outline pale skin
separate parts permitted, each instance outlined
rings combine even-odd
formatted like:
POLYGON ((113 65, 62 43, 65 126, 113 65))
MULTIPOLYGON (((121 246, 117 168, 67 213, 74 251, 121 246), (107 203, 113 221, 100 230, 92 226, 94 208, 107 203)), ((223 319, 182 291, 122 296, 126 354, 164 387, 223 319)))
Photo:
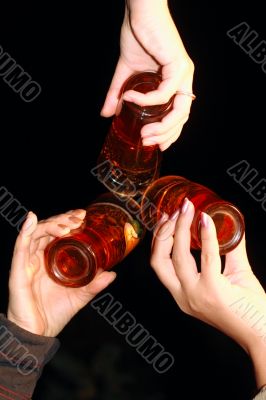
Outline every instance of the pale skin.
POLYGON ((171 294, 182 311, 209 324, 228 335, 241 345, 251 358, 254 366, 255 375, 258 388, 266 385, 266 342, 265 337, 266 329, 262 332, 261 327, 250 324, 244 318, 240 318, 237 307, 231 306, 243 299, 262 315, 266 315, 266 295, 263 288, 253 273, 247 257, 245 245, 245 239, 243 239, 236 249, 226 255, 226 261, 223 274, 221 270, 221 261, 215 227, 212 219, 206 214, 202 212, 201 221, 201 232, 202 244, 200 273, 198 269, 195 260, 190 251, 190 228, 194 213, 194 205, 186 199, 181 209, 171 216, 164 215, 155 232, 152 247, 151 265, 158 277, 171 294))
MULTIPOLYGON (((115 114, 121 88, 126 79, 133 73, 140 71, 161 69, 162 77, 162 82, 157 90, 144 94, 131 90, 126 92, 123 98, 141 106, 161 104, 166 103, 178 90, 192 93, 194 66, 185 48, 169 11, 167 0, 128 0, 126 3, 124 20, 122 25, 120 43, 120 57, 108 92, 101 113, 105 117, 110 117, 115 114)), ((184 125, 189 117, 192 100, 190 96, 179 94, 175 96, 173 109, 161 122, 149 124, 143 127, 141 133, 143 145, 151 145, 158 144, 162 151, 166 150, 180 135, 184 125)))
POLYGON ((105 288, 116 278, 115 272, 99 271, 95 278, 86 286, 78 288, 67 288, 56 283, 49 277, 45 269, 44 260, 44 250, 48 243, 56 237, 60 237, 68 233, 72 229, 76 229, 81 225, 86 213, 85 210, 75 210, 38 222, 37 217, 34 213, 30 212, 25 221, 16 241, 12 262, 9 281, 9 301, 7 315, 8 319, 15 323, 22 328, 32 333, 40 335, 54 337, 58 334, 77 312, 93 299, 99 292, 105 288))
MULTIPOLYGON (((85 214, 85 210, 77 210, 72 212, 51 218, 38 224, 36 215, 30 212, 16 242, 9 281, 10 294, 8 312, 8 318, 26 330, 40 335, 51 336, 56 336, 76 313, 115 278, 115 272, 101 272, 88 286, 78 289, 65 288, 56 284, 48 277, 44 268, 43 252, 45 247, 54 237, 63 235, 80 225, 85 214)), ((101 113, 106 117, 112 116, 115 112, 118 100, 118 95, 124 81, 134 72, 146 70, 162 70, 163 81, 158 90, 142 95, 136 92, 128 92, 124 95, 126 100, 135 102, 140 105, 161 104, 167 102, 177 90, 192 91, 192 85, 194 66, 186 51, 170 14, 166 0, 127 0, 125 10, 125 16, 121 31, 121 55, 101 113)), ((163 151, 177 139, 188 117, 192 101, 191 97, 183 95, 176 95, 174 109, 161 123, 146 125, 141 132, 144 146, 157 143, 163 151)))
MULTIPOLYGON (((160 280, 170 292, 178 305, 184 312, 201 320, 224 332, 242 346, 252 359, 258 388, 266 385, 266 348, 265 331, 261 333, 261 327, 253 326, 239 316, 233 305, 243 298, 262 314, 266 314, 266 293, 253 273, 247 257, 244 238, 236 249, 226 255, 226 263, 222 274, 221 269, 221 262, 215 228, 212 219, 206 214, 202 213, 202 225, 201 230, 202 244, 200 273, 190 250, 190 228, 194 213, 193 204, 186 199, 181 209, 171 216, 164 215, 154 233, 152 248, 151 264, 160 280)), ((44 265, 44 250, 48 243, 56 237, 62 236, 81 225, 85 215, 85 210, 74 210, 37 223, 37 216, 30 212, 16 241, 10 274, 9 287, 10 295, 7 315, 9 319, 25 330, 39 335, 56 336, 79 310, 83 307, 114 280, 116 275, 114 272, 99 272, 91 283, 81 288, 66 288, 52 281, 47 274, 44 265)))

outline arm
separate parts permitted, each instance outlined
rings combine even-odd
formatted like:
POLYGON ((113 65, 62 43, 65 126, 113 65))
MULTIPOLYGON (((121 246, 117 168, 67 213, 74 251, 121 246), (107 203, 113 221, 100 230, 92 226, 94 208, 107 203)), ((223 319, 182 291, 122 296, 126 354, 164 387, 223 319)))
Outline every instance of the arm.
POLYGON ((60 344, 55 337, 78 311, 83 307, 114 280, 115 272, 99 272, 93 281, 86 286, 79 288, 67 288, 59 285, 50 279, 45 270, 44 261, 44 250, 48 243, 56 237, 62 236, 79 227, 85 216, 85 210, 77 210, 62 214, 37 223, 36 215, 30 212, 16 241, 10 274, 9 285, 9 301, 7 315, 7 320, 3 314, 0 319, 0 398, 29 399, 32 394, 43 367, 51 359, 60 344))
MULTIPOLYGON (((161 69, 163 80, 158 90, 143 94, 130 90, 123 95, 125 100, 134 102, 140 106, 161 104, 166 103, 178 90, 191 94, 194 69, 193 63, 187 53, 169 11, 167 0, 128 0, 126 3, 124 20, 122 25, 120 43, 120 56, 101 114, 106 117, 112 116, 115 112, 121 87, 127 78, 133 73, 139 71, 161 69)), ((188 95, 179 94, 175 96, 174 109, 159 123, 150 124, 144 127, 141 133, 144 145, 158 144, 161 150, 168 148, 179 136, 183 126, 188 118, 192 101, 192 97, 188 95)))
POLYGON ((248 353, 252 360, 258 389, 266 385, 266 293, 253 273, 248 260, 244 239, 236 249, 226 255, 226 261, 223 273, 221 271, 221 260, 219 254, 219 248, 214 224, 211 218, 206 214, 202 212, 201 221, 201 236, 202 240, 201 263, 201 272, 199 272, 195 261, 190 251, 190 228, 194 214, 193 204, 186 199, 180 212, 160 223, 155 233, 152 252, 151 264, 159 278, 170 292, 179 306, 184 312, 209 324, 233 338, 248 353), (171 232, 166 236, 164 232, 171 232))
POLYGON ((21 328, 17 325, 6 318, 4 314, 0 314, 0 399, 24 400, 32 398, 31 397, 37 381, 46 363, 49 362, 59 348, 59 340, 55 338, 42 336, 31 333, 21 328))

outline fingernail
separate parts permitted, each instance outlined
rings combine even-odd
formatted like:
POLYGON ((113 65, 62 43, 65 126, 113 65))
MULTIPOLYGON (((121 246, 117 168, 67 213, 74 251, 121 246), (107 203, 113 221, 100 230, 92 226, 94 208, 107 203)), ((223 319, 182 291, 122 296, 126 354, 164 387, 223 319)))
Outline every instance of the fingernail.
POLYGON ((85 215, 86 214, 86 210, 82 209, 78 209, 70 211, 71 213, 75 215, 79 215, 84 214, 85 215))
POLYGON ((62 231, 67 231, 65 232, 70 231, 70 228, 67 226, 63 224, 58 224, 58 226, 61 230, 62 231))
POLYGON ((126 94, 123 96, 123 100, 128 101, 133 101, 133 97, 130 95, 126 94))
POLYGON ((147 139, 151 137, 152 137, 153 133, 154 132, 144 132, 142 133, 141 131, 141 135, 142 139, 147 139))
POLYGON ((114 280, 115 279, 117 275, 114 271, 108 271, 110 277, 110 274, 114 280))
POLYGON ((144 138, 142 142, 143 145, 146 146, 153 145, 157 144, 155 140, 153 140, 149 137, 150 138, 144 138))
POLYGON ((161 224, 165 222, 169 219, 169 215, 166 213, 164 211, 158 223, 161 224))
POLYGON ((71 222, 76 223, 80 223, 83 221, 79 218, 74 216, 71 216, 68 218, 71 222))
POLYGON ((188 208, 189 204, 189 200, 186 198, 185 197, 182 207, 181 211, 183 215, 184 214, 185 214, 188 208))
POLYGON ((154 132, 154 128, 149 128, 145 126, 146 129, 142 129, 141 134, 141 135, 144 139, 144 137, 152 136, 154 132))
POLYGON ((180 213, 180 210, 178 209, 170 216, 170 220, 172 221, 176 220, 180 213))
POLYGON ((29 212, 25 221, 23 225, 23 231, 27 231, 32 225, 33 223, 32 212, 29 212))
POLYGON ((203 227, 208 228, 209 224, 209 219, 207 214, 203 212, 201 212, 201 223, 203 227))

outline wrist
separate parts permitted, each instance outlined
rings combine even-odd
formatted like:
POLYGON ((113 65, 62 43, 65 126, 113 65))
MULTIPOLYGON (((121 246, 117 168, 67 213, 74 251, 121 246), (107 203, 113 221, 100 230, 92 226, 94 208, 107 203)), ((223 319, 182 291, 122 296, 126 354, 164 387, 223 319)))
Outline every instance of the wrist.
POLYGON ((7 318, 8 320, 16 325, 20 328, 30 333, 42 336, 51 336, 47 334, 46 333, 43 325, 39 326, 39 324, 37 325, 32 321, 28 321, 25 319, 19 318, 13 313, 9 310, 7 312, 7 318))
POLYGON ((266 385, 266 337, 257 337, 253 342, 248 351, 249 354, 253 364, 254 371, 257 387, 259 389, 266 385))
POLYGON ((152 9, 152 15, 158 9, 167 9, 168 11, 168 0, 126 0, 126 7, 130 13, 136 13, 141 15, 141 14, 147 10, 150 14, 152 9))

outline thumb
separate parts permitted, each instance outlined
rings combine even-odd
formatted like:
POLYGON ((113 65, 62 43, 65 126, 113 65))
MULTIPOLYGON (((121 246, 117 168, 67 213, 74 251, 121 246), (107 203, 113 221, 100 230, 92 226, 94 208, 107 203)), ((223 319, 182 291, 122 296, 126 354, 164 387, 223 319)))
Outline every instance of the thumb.
POLYGON ((246 249, 245 234, 237 247, 226 255, 226 262, 224 272, 225 274, 230 273, 237 272, 239 269, 248 271, 252 269, 249 263, 247 254, 246 249))
POLYGON ((20 265, 23 261, 25 262, 27 257, 28 260, 29 254, 30 245, 32 237, 32 236, 37 226, 37 221, 38 223, 37 217, 34 213, 30 211, 28 214, 26 219, 23 224, 20 232, 18 236, 15 244, 12 263, 16 266, 19 261, 20 265))
POLYGON ((84 307, 87 303, 91 301, 94 297, 108 286, 114 281, 116 277, 116 273, 113 271, 109 271, 111 272, 104 271, 98 275, 87 285, 81 288, 80 289, 80 293, 83 296, 79 296, 80 300, 81 300, 82 304, 80 304, 80 308, 84 307))
POLYGON ((132 71, 131 69, 127 67, 119 60, 116 69, 109 89, 107 93, 105 101, 103 107, 101 111, 101 116, 106 117, 110 117, 115 114, 122 86, 128 77, 131 75, 132 71))
POLYGON ((29 264, 30 258, 30 247, 32 236, 35 231, 38 222, 37 217, 31 210, 28 214, 26 219, 22 226, 21 230, 17 238, 14 249, 11 268, 10 280, 14 279, 14 276, 18 280, 20 285, 22 286, 28 282, 28 276, 26 273, 26 269, 29 264))
POLYGON ((216 230, 215 225, 211 217, 207 214, 203 212, 201 214, 201 249, 202 247, 201 254, 201 275, 208 279, 216 279, 221 273, 221 260, 219 252, 219 246, 217 238, 216 230))

